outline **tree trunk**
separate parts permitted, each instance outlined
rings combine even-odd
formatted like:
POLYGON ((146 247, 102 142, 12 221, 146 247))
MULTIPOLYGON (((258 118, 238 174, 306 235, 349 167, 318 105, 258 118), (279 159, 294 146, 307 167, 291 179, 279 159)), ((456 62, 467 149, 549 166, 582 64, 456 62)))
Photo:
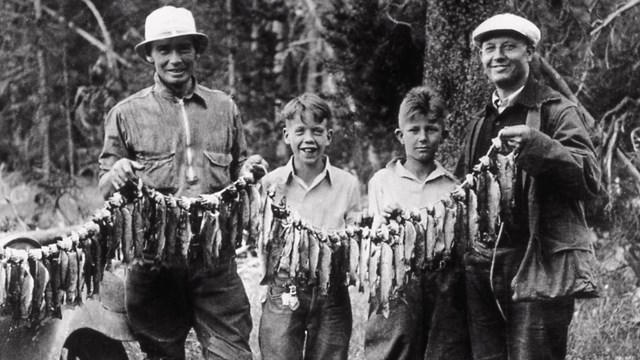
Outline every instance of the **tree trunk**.
POLYGON ((483 75, 476 50, 470 36, 475 26, 492 15, 506 9, 505 1, 491 0, 477 1, 459 0, 445 1, 427 0, 426 13, 426 38, 424 62, 424 82, 432 84, 445 100, 450 111, 446 125, 450 136, 441 147, 440 154, 447 154, 448 158, 442 159, 446 168, 453 168, 458 157, 466 126, 480 109, 491 90, 483 75))
POLYGON ((38 97, 40 102, 36 110, 35 119, 38 125, 37 127, 41 142, 42 166, 43 181, 49 181, 51 163, 50 159, 49 138, 49 133, 50 115, 46 113, 48 104, 47 93, 46 70, 46 63, 44 49, 42 44, 43 32, 41 21, 42 15, 42 8, 40 0, 34 0, 35 18, 37 26, 35 43, 36 51, 36 58, 38 69, 38 97))
POLYGON ((226 24, 228 47, 227 63, 228 69, 228 90, 229 94, 233 96, 235 94, 236 86, 235 82, 236 76, 235 58, 236 46, 236 42, 234 34, 233 19, 233 0, 226 0, 226 16, 227 14, 226 24))

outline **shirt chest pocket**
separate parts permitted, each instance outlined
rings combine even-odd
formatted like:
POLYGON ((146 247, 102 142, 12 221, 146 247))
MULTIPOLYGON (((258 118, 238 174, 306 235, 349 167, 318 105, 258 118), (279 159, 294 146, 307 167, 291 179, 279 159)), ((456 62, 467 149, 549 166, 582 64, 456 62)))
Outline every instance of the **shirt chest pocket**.
POLYGON ((142 155, 138 154, 137 161, 144 165, 141 176, 143 183, 161 191, 166 191, 172 193, 176 191, 178 187, 177 176, 177 168, 175 152, 171 152, 166 154, 142 155))
POLYGON ((228 153, 224 153, 209 151, 203 151, 204 157, 203 178, 205 186, 212 192, 217 191, 228 185, 231 181, 230 167, 232 160, 232 155, 228 153))

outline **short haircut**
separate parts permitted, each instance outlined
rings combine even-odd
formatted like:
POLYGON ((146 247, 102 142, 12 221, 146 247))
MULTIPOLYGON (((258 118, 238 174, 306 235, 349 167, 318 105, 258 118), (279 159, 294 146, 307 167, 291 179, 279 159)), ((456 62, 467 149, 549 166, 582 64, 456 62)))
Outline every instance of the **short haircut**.
POLYGON ((310 120, 316 123, 321 123, 326 120, 327 129, 332 127, 332 114, 329 106, 326 101, 325 101, 317 95, 310 93, 305 93, 288 102, 285 106, 281 114, 283 120, 287 123, 300 118, 302 122, 306 123, 310 120))
POLYGON ((429 85, 424 85, 422 86, 414 87, 406 94, 400 106, 398 117, 398 125, 401 126, 403 122, 404 122, 416 115, 423 115, 441 124, 443 131, 445 131, 445 122, 446 110, 444 102, 438 93, 429 85))

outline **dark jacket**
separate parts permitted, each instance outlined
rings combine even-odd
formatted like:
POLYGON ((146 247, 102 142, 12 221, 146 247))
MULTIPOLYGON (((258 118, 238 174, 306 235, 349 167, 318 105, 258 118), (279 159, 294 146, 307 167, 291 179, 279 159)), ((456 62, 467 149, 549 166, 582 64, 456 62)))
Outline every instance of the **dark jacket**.
MULTIPOLYGON (((528 109, 526 124, 533 129, 532 136, 516 157, 516 163, 525 173, 524 185, 528 200, 529 228, 530 236, 526 255, 512 284, 515 292, 514 298, 533 296, 537 298, 559 297, 590 289, 594 286, 592 263, 594 259, 592 243, 593 234, 586 224, 583 201, 594 197, 599 189, 600 169, 593 146, 583 121, 583 115, 578 107, 560 94, 530 78, 516 101, 528 109), (528 283, 533 280, 540 281, 541 277, 549 277, 548 284, 528 283), (519 294, 525 286, 527 295, 519 294), (579 250, 571 252, 565 250, 579 250)), ((470 125, 456 173, 459 177, 471 172, 473 153, 485 116, 475 121, 470 125)))

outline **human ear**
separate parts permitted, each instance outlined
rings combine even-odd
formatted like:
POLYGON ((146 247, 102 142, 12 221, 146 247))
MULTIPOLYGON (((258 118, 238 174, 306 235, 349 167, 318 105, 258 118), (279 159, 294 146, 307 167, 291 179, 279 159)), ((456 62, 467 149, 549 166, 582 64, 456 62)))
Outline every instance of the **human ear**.
POLYGON ((283 140, 285 144, 290 144, 290 141, 286 125, 284 128, 283 126, 283 140))
POLYGON ((398 128, 399 129, 395 129, 394 133, 396 137, 397 141, 398 140, 403 146, 404 144, 403 132, 398 128))

